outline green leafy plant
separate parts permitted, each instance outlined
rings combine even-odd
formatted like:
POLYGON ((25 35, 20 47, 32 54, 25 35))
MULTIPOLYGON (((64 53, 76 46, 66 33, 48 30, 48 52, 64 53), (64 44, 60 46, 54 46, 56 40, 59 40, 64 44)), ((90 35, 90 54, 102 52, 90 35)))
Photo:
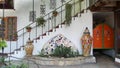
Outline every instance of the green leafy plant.
POLYGON ((0 67, 3 68, 28 68, 27 64, 21 63, 23 64, 17 65, 13 64, 5 66, 0 67))
POLYGON ((28 26, 26 28, 27 32, 31 32, 32 27, 28 26))
POLYGON ((71 12, 72 14, 72 4, 67 4, 65 5, 66 13, 65 11, 66 15, 65 13, 66 23, 64 23, 68 26, 70 26, 72 17, 71 12))
POLYGON ((79 52, 74 52, 71 48, 71 47, 62 46, 64 45, 62 43, 61 45, 56 47, 53 54, 52 55, 56 57, 65 57, 65 58, 78 56, 79 54, 79 52))
POLYGON ((8 46, 7 45, 7 44, 5 40, 0 40, 0 49, 1 49, 8 46))
POLYGON ((39 56, 43 57, 47 57, 49 56, 44 54, 44 49, 42 49, 40 53, 39 51, 39 56))
POLYGON ((43 26, 41 27, 45 26, 45 24, 46 20, 42 17, 38 17, 36 20, 38 26, 43 26))
POLYGON ((0 57, 0 63, 4 63, 5 62, 5 58, 4 57, 0 57))
POLYGON ((16 36, 18 36, 16 31, 13 35, 16 36))
POLYGON ((33 29, 29 26, 27 26, 26 29, 33 29))

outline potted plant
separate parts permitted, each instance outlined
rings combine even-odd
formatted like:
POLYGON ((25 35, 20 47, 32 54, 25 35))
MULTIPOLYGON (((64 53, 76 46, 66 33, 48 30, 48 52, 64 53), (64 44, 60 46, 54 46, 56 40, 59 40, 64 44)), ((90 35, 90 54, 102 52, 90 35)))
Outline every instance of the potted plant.
POLYGON ((16 31, 13 35, 13 40, 17 40, 18 35, 16 31))
POLYGON ((31 29, 33 29, 29 26, 26 27, 27 32, 31 32, 31 29))
POLYGON ((65 12, 66 14, 65 15, 66 23, 64 23, 68 26, 70 26, 72 17, 71 13, 72 15, 72 4, 66 4, 65 7, 66 11, 65 12))
POLYGON ((52 14, 55 18, 58 14, 58 13, 55 9, 52 13, 52 14))
POLYGON ((46 20, 42 17, 38 17, 36 20, 38 26, 43 26, 41 27, 45 26, 45 24, 46 20))

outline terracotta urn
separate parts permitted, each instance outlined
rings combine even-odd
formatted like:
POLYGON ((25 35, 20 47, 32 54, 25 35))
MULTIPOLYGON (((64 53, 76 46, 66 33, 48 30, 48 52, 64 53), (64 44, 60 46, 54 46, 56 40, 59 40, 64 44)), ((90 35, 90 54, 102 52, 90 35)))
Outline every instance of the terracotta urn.
POLYGON ((82 43, 82 48, 83 56, 90 56, 91 49, 92 43, 92 36, 91 38, 90 33, 87 27, 86 28, 81 39, 82 43))
POLYGON ((26 56, 32 56, 33 51, 34 47, 31 40, 27 41, 27 44, 25 46, 26 56))

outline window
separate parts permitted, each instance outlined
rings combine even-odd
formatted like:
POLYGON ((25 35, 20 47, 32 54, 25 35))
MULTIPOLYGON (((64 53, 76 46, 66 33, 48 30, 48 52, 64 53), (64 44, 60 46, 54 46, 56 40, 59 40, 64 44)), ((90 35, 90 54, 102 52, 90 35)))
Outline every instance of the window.
MULTIPOLYGON (((17 39, 17 17, 5 17, 4 20, 4 40, 5 39, 8 41, 16 41, 17 39)), ((2 36, 3 33, 1 33, 2 37, 3 35, 2 36)))

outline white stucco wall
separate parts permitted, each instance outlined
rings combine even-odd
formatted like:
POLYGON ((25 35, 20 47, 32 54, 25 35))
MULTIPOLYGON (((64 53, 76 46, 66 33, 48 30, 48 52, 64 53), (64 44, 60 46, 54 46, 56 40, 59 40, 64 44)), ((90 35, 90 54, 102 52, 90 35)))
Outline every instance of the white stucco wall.
POLYGON ((115 62, 120 63, 120 59, 119 58, 115 58, 115 62))
MULTIPOLYGON (((88 13, 83 13, 81 17, 76 17, 75 20, 72 20, 72 25, 71 23, 70 27, 63 26, 63 28, 58 28, 56 31, 56 32, 49 33, 51 34, 49 36, 45 36, 44 38, 40 40, 36 43, 34 43, 35 47, 34 52, 34 56, 36 53, 37 55, 39 51, 40 52, 44 44, 51 38, 57 35, 58 34, 62 34, 66 37, 73 42, 78 49, 80 53, 81 54, 82 54, 82 50, 81 45, 82 47, 81 42, 81 40, 80 40, 83 34, 83 30, 84 31, 86 27, 88 27, 92 37, 92 29, 93 31, 92 26, 92 13, 90 12, 86 12, 88 13)), ((94 54, 92 52, 91 50, 91 54, 94 54)))
MULTIPOLYGON (((58 34, 62 34, 66 37, 73 42, 78 49, 80 54, 82 54, 82 50, 81 45, 82 47, 81 42, 81 40, 80 40, 83 34, 83 32, 87 26, 89 30, 92 37, 92 29, 93 31, 92 26, 92 13, 90 12, 86 12, 88 13, 83 13, 81 17, 76 17, 75 20, 72 20, 72 23, 70 27, 65 27, 67 26, 63 25, 63 28, 59 28, 55 31, 57 32, 51 32, 50 35, 44 36, 43 39, 38 40, 37 43, 34 41, 33 45, 34 43, 34 48, 33 55, 38 55, 42 48, 45 43, 50 39, 58 34)), ((16 52, 14 55, 11 55, 17 57, 21 58, 25 56, 25 52, 22 48, 20 52, 19 50, 17 54, 16 52)), ((14 49, 17 47, 15 45, 17 44, 14 42, 12 42, 12 49, 14 49)), ((5 47, 5 52, 9 52, 9 47, 10 49, 9 45, 6 49, 5 47)), ((91 50, 91 56, 93 53, 92 48, 91 50)), ((17 42, 21 42, 22 43, 23 42, 19 41, 17 42)), ((10 43, 9 41, 8 44, 10 43)), ((23 44, 19 44, 21 45, 23 44)))
MULTIPOLYGON (((87 13, 83 13, 81 17, 76 17, 75 20, 72 20, 72 25, 71 23, 70 27, 67 27, 63 25, 63 28, 59 28, 55 31, 57 32, 51 32, 49 36, 45 36, 44 38, 37 41, 37 44, 34 40, 34 50, 33 54, 36 55, 40 52, 44 44, 51 38, 58 34, 62 34, 66 37, 73 42, 78 49, 80 53, 81 54, 82 54, 82 50, 81 45, 82 47, 80 40, 84 30, 86 29, 84 28, 88 27, 89 30, 91 35, 92 35, 92 14, 89 10, 87 13)), ((17 30, 21 29, 22 28, 32 22, 29 22, 29 11, 33 10, 32 9, 32 0, 15 0, 15 10, 5 10, 5 16, 17 16, 17 30)), ((26 39, 24 40, 21 40, 24 38, 22 37, 18 39, 18 46, 16 46, 16 42, 11 42, 11 46, 12 50, 10 51, 12 51, 17 48, 18 48, 24 44, 25 45, 26 41, 25 40, 26 40, 28 39, 28 34, 26 34, 24 39, 26 39), (23 44, 23 41, 25 42, 23 44)), ((35 8, 37 15, 36 14, 37 18, 40 14, 40 12, 39 5, 40 7, 40 2, 39 0, 35 0, 35 8)), ((22 48, 21 51, 19 51, 14 54, 13 55, 13 56, 21 58, 25 56, 25 52, 22 48)), ((8 46, 9 47, 5 48, 5 52, 8 52, 9 54, 10 48, 10 43, 9 41, 7 42, 8 46)), ((60 1, 60 0, 57 0, 58 3, 57 8, 60 4, 61 6, 60 1)), ((48 11, 46 12, 53 11, 49 9, 49 7, 48 6, 47 8, 48 11)), ((2 10, 0 10, 0 15, 2 18, 2 10)), ((36 36, 33 34, 31 34, 31 36, 36 36)), ((48 5, 49 6, 48 2, 45 3, 47 3, 47 7, 48 5)), ((91 50, 91 55, 93 54, 91 50)), ((33 33, 36 31, 31 32, 33 33)), ((23 31, 19 32, 22 33, 22 32, 23 31)))

